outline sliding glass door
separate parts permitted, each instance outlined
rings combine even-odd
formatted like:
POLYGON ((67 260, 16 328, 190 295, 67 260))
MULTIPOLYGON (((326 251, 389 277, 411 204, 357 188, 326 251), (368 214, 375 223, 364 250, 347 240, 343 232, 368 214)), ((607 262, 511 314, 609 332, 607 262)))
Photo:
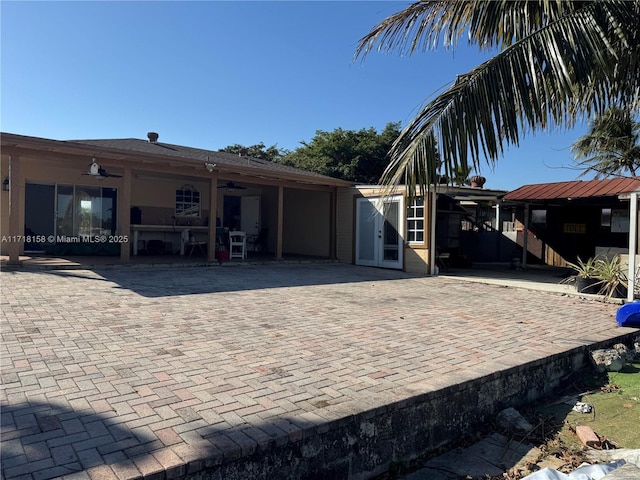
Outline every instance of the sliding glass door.
POLYGON ((116 190, 112 188, 82 186, 58 185, 56 192, 56 235, 89 237, 99 235, 114 235, 116 228, 116 218, 114 213, 116 209, 116 190))

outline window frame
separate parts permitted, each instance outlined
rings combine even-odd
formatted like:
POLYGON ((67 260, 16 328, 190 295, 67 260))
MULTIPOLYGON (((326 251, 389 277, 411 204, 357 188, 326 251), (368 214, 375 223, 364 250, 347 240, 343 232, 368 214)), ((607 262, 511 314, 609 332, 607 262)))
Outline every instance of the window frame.
POLYGON ((407 206, 406 228, 407 242, 410 245, 424 245, 426 240, 425 229, 425 200, 424 196, 415 196, 411 205, 407 206), (417 227, 421 221, 421 228, 417 227), (421 210, 421 215, 419 214, 419 210, 421 210))
POLYGON ((175 214, 176 218, 200 218, 201 214, 201 196, 199 191, 191 184, 186 184, 175 190, 175 214))

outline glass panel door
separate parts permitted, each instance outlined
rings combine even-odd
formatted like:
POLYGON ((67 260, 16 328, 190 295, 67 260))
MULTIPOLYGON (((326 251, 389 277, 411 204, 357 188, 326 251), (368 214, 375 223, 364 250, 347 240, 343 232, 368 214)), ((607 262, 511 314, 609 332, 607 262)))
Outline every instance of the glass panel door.
POLYGON ((394 196, 385 201, 382 207, 381 224, 381 231, 382 235, 380 248, 382 249, 379 265, 383 267, 401 269, 403 266, 403 248, 404 244, 403 237, 402 226, 404 222, 400 215, 403 210, 403 196, 394 196))
POLYGON ((115 235, 116 232, 117 190, 113 188, 102 188, 102 194, 101 203, 102 207, 101 218, 102 222, 101 227, 102 228, 101 235, 115 235))
POLYGON ((401 214, 403 207, 403 197, 395 196, 383 201, 381 198, 363 198, 357 200, 356 217, 356 264, 362 265, 401 269, 403 265, 403 234, 402 229, 403 221, 401 214))
POLYGON ((356 265, 377 266, 378 262, 377 255, 377 234, 378 212, 375 206, 369 199, 363 198, 357 200, 356 217, 356 265))
POLYGON ((75 198, 76 202, 76 218, 77 234, 83 237, 93 237, 101 234, 102 208, 102 201, 101 192, 99 187, 94 187, 76 186, 75 198))
POLYGON ((74 236, 74 218, 73 197, 74 187, 67 185, 57 185, 56 204, 56 235, 69 236, 74 236))
POLYGON ((56 206, 55 211, 56 235, 72 237, 94 237, 98 235, 115 235, 117 216, 117 190, 113 188, 107 188, 83 186, 57 185, 56 190, 56 206))
POLYGON ((398 201, 387 203, 385 203, 384 208, 383 231, 383 251, 382 262, 397 262, 400 256, 401 245, 400 242, 400 235, 398 231, 399 219, 399 214, 398 201))
POLYGON ((25 183, 25 238, 25 250, 32 250, 41 251, 45 249, 48 243, 53 243, 47 238, 55 234, 55 185, 25 183))

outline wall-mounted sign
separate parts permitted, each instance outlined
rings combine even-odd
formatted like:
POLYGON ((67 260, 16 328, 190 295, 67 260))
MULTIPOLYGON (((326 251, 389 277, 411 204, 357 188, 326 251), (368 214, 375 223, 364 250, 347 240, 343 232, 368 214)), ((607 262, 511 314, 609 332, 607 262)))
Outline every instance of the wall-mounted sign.
POLYGON ((567 234, 586 234, 586 224, 570 223, 564 223, 563 226, 563 232, 567 234))

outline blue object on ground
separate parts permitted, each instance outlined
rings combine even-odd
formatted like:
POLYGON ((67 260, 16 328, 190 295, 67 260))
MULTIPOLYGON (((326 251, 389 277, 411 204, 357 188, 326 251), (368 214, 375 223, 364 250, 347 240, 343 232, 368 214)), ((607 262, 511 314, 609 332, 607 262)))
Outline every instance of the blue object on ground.
POLYGON ((633 301, 635 302, 628 303, 624 305, 619 308, 616 314, 616 320, 619 326, 624 327, 640 327, 640 301, 633 301))

